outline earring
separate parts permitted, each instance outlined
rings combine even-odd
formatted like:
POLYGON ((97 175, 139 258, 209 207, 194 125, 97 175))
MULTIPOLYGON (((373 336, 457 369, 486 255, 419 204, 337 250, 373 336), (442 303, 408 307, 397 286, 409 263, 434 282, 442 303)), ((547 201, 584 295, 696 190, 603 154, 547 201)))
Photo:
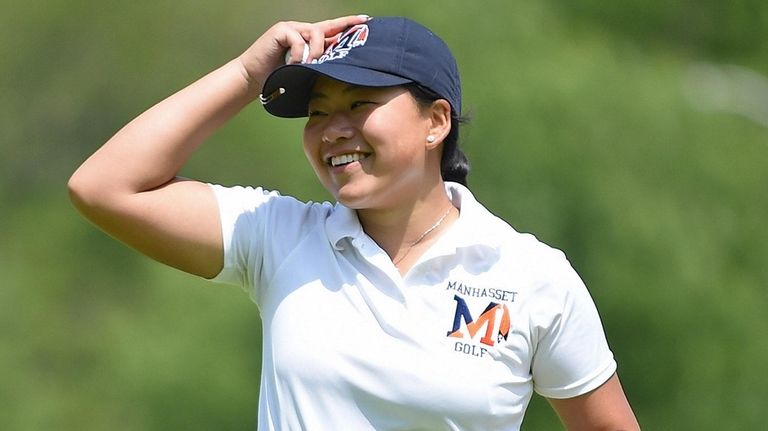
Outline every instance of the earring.
POLYGON ((433 135, 429 135, 426 137, 426 141, 429 143, 434 143, 436 139, 433 135))

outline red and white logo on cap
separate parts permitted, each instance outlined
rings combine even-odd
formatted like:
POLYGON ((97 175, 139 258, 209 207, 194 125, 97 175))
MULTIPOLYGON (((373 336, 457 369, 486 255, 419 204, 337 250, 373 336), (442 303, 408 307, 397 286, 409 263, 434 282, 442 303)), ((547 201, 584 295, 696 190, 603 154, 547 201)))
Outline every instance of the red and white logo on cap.
POLYGON ((325 63, 323 62, 344 58, 353 48, 365 45, 369 34, 369 29, 367 24, 359 24, 348 29, 338 35, 337 40, 330 45, 322 56, 312 63, 325 63))

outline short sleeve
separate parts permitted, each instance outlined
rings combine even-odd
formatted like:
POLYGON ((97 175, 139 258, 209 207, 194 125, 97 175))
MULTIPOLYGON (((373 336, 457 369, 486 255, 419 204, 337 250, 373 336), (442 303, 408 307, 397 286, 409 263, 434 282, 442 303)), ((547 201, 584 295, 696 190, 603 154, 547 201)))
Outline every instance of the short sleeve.
POLYGON ((599 387, 616 372, 616 364, 613 354, 609 348, 601 321, 594 303, 585 285, 578 275, 563 256, 562 261, 552 273, 553 277, 544 289, 546 309, 540 312, 536 324, 537 341, 532 364, 532 371, 535 391, 543 396, 556 399, 569 398, 584 394, 599 387))
POLYGON ((266 205, 271 199, 279 196, 278 192, 271 192, 258 188, 236 186, 232 187, 225 187, 218 185, 211 185, 218 202, 220 215, 224 256, 224 264, 221 272, 211 281, 239 285, 245 287, 254 284, 254 280, 258 279, 263 255, 263 247, 265 236, 266 205))
POLYGON ((333 206, 327 203, 302 202, 290 196, 284 196, 274 191, 251 187, 211 185, 217 200, 220 215, 224 257, 224 264, 220 273, 211 281, 238 285, 247 290, 254 302, 260 304, 262 291, 284 260, 313 229, 324 228, 324 221, 333 206))

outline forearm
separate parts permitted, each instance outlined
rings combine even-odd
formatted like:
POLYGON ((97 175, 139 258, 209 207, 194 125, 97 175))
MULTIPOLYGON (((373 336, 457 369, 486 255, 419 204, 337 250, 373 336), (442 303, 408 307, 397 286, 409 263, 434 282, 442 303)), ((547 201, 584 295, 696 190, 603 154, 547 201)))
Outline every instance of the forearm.
POLYGON ((92 194, 113 193, 137 193, 155 188, 173 179, 195 150, 217 129, 258 96, 258 89, 251 85, 239 61, 233 60, 147 110, 124 127, 85 162, 76 172, 70 181, 70 189, 92 194))
POLYGON ((286 50, 302 50, 308 42, 310 49, 308 61, 324 52, 326 40, 349 26, 367 21, 367 16, 347 16, 316 23, 283 22, 275 24, 238 57, 146 111, 123 128, 81 166, 70 179, 69 188, 76 203, 87 207, 86 201, 104 203, 103 197, 124 196, 154 189, 172 180, 190 156, 209 135, 249 103, 258 97, 263 81, 271 71, 283 64, 286 50))

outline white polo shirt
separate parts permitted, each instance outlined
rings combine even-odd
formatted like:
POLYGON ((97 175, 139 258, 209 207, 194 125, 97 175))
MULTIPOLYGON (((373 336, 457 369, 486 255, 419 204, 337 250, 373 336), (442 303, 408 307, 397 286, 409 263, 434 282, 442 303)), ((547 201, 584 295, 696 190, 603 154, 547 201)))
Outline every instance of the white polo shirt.
POLYGON ((481 206, 464 186, 447 182, 446 190, 461 216, 403 277, 383 250, 364 233, 354 211, 339 204, 302 202, 257 188, 213 186, 220 206, 225 250, 225 267, 215 280, 245 286, 260 309, 263 322, 263 360, 259 404, 259 430, 518 430, 533 390, 548 398, 569 398, 585 393, 604 383, 617 369, 594 304, 582 281, 561 252, 542 244, 533 235, 519 233, 481 206))

